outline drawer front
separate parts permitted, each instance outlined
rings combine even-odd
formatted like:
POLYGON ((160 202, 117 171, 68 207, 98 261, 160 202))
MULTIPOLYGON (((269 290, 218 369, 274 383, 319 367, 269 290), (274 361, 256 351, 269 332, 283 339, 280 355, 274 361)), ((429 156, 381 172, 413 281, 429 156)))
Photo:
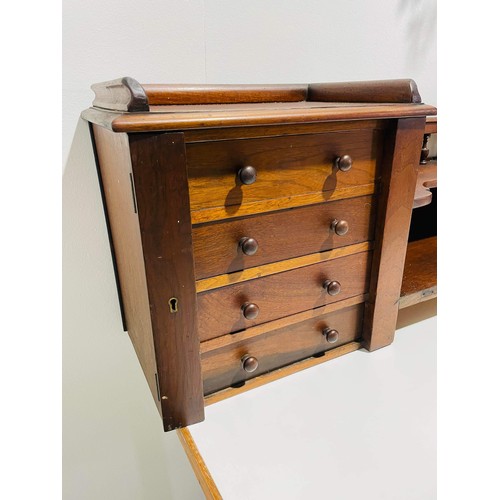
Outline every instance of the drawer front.
POLYGON ((195 260, 195 271, 196 279, 201 279, 221 274, 229 273, 256 266, 371 240, 373 236, 375 210, 373 206, 373 197, 366 196, 338 201, 217 223, 204 224, 193 228, 193 244, 195 260), (245 252, 252 253, 253 248, 247 249, 239 243, 251 237, 257 244, 257 251, 249 256, 245 252))
POLYGON ((321 315, 311 319, 266 333, 232 345, 202 354, 202 370, 205 395, 209 394, 221 389, 237 384, 266 372, 326 351, 357 339, 361 336, 364 304, 359 304, 332 313, 321 315), (247 355, 257 358, 258 366, 254 372, 249 373, 244 370, 242 360, 247 355), (338 333, 338 339, 333 343, 328 342, 323 332, 328 328, 338 333))
MULTIPOLYGON (((232 332, 236 332, 259 324, 365 293, 368 289, 372 252, 364 252, 335 259, 221 288, 197 294, 199 335, 201 341, 212 339, 232 332), (340 291, 335 295, 329 295, 323 285, 327 280, 340 283, 340 291)), ((331 292, 335 291, 332 285, 331 292)))
POLYGON ((375 182, 377 165, 382 151, 382 130, 365 129, 321 134, 193 143, 186 146, 190 200, 194 223, 315 203, 365 194, 370 194, 366 188, 375 182), (256 180, 251 184, 244 184, 237 173, 245 166, 252 166, 256 172, 256 180), (348 171, 341 171, 335 165, 335 158, 348 154, 352 159, 352 168, 348 171))

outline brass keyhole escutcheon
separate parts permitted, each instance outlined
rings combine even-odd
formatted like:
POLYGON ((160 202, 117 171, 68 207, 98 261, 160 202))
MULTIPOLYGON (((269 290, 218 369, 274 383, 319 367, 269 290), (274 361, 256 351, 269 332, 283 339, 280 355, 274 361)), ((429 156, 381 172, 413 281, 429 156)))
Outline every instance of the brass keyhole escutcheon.
POLYGON ((178 299, 174 297, 170 299, 169 300, 168 304, 169 302, 170 313, 174 313, 178 312, 178 299))

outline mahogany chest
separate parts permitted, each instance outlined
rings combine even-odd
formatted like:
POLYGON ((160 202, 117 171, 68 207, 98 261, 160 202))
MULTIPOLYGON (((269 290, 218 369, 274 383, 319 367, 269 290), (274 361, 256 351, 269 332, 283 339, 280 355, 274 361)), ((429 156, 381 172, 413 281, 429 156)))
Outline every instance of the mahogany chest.
POLYGON ((129 334, 167 431, 204 420, 204 405, 363 347, 371 351, 390 344, 394 337, 412 208, 426 117, 435 114, 435 108, 422 104, 415 82, 407 80, 291 85, 141 85, 129 77, 92 86, 96 96, 92 107, 82 113, 90 123, 114 261, 124 327, 129 334))

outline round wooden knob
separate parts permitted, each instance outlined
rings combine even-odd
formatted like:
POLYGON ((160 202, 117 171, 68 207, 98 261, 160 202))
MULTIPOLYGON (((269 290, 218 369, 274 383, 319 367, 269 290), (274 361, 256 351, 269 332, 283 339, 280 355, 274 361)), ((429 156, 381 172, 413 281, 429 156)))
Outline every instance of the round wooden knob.
POLYGON ((340 236, 344 235, 348 232, 349 228, 348 222, 344 220, 337 220, 335 219, 331 224, 330 226, 331 230, 335 232, 336 234, 340 236))
POLYGON ((253 255, 257 252, 258 248, 258 243, 254 238, 248 237, 244 237, 239 241, 239 245, 241 249, 244 254, 249 256, 253 255))
POLYGON ((336 158, 335 161, 335 166, 340 170, 344 172, 345 172, 349 171, 352 167, 352 158, 348 155, 343 155, 341 156, 336 158))
POLYGON ((330 296, 334 296, 340 293, 341 289, 341 285, 338 281, 326 280, 323 284, 323 286, 327 292, 330 296))
POLYGON ((251 166, 245 166, 238 171, 238 177, 242 184, 248 185, 252 184, 256 181, 257 173, 255 168, 251 166))
POLYGON ((258 316, 259 312, 259 308, 256 304, 252 303, 244 303, 242 307, 242 312, 244 317, 249 320, 253 320, 254 319, 258 316))
POLYGON ((250 373, 254 372, 258 367, 259 364, 257 358, 254 357, 247 354, 247 355, 243 356, 241 360, 243 369, 247 372, 250 373))
POLYGON ((323 330, 323 335, 324 335, 327 342, 332 344, 338 341, 339 335, 338 331, 334 329, 328 327, 323 330))

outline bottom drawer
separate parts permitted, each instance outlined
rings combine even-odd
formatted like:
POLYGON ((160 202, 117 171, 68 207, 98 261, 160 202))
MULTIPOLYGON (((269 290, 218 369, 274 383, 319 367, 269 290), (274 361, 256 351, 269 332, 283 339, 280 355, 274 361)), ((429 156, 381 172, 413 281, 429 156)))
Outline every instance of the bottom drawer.
POLYGON ((317 316, 307 320, 271 331, 261 335, 224 347, 203 353, 201 360, 205 395, 243 382, 259 375, 334 348, 357 339, 361 336, 364 308, 364 302, 333 312, 317 316), (246 357, 250 357, 246 363, 246 369, 253 369, 257 363, 257 368, 252 371, 246 371, 243 361, 246 357), (329 330, 329 342, 325 333, 329 330))

